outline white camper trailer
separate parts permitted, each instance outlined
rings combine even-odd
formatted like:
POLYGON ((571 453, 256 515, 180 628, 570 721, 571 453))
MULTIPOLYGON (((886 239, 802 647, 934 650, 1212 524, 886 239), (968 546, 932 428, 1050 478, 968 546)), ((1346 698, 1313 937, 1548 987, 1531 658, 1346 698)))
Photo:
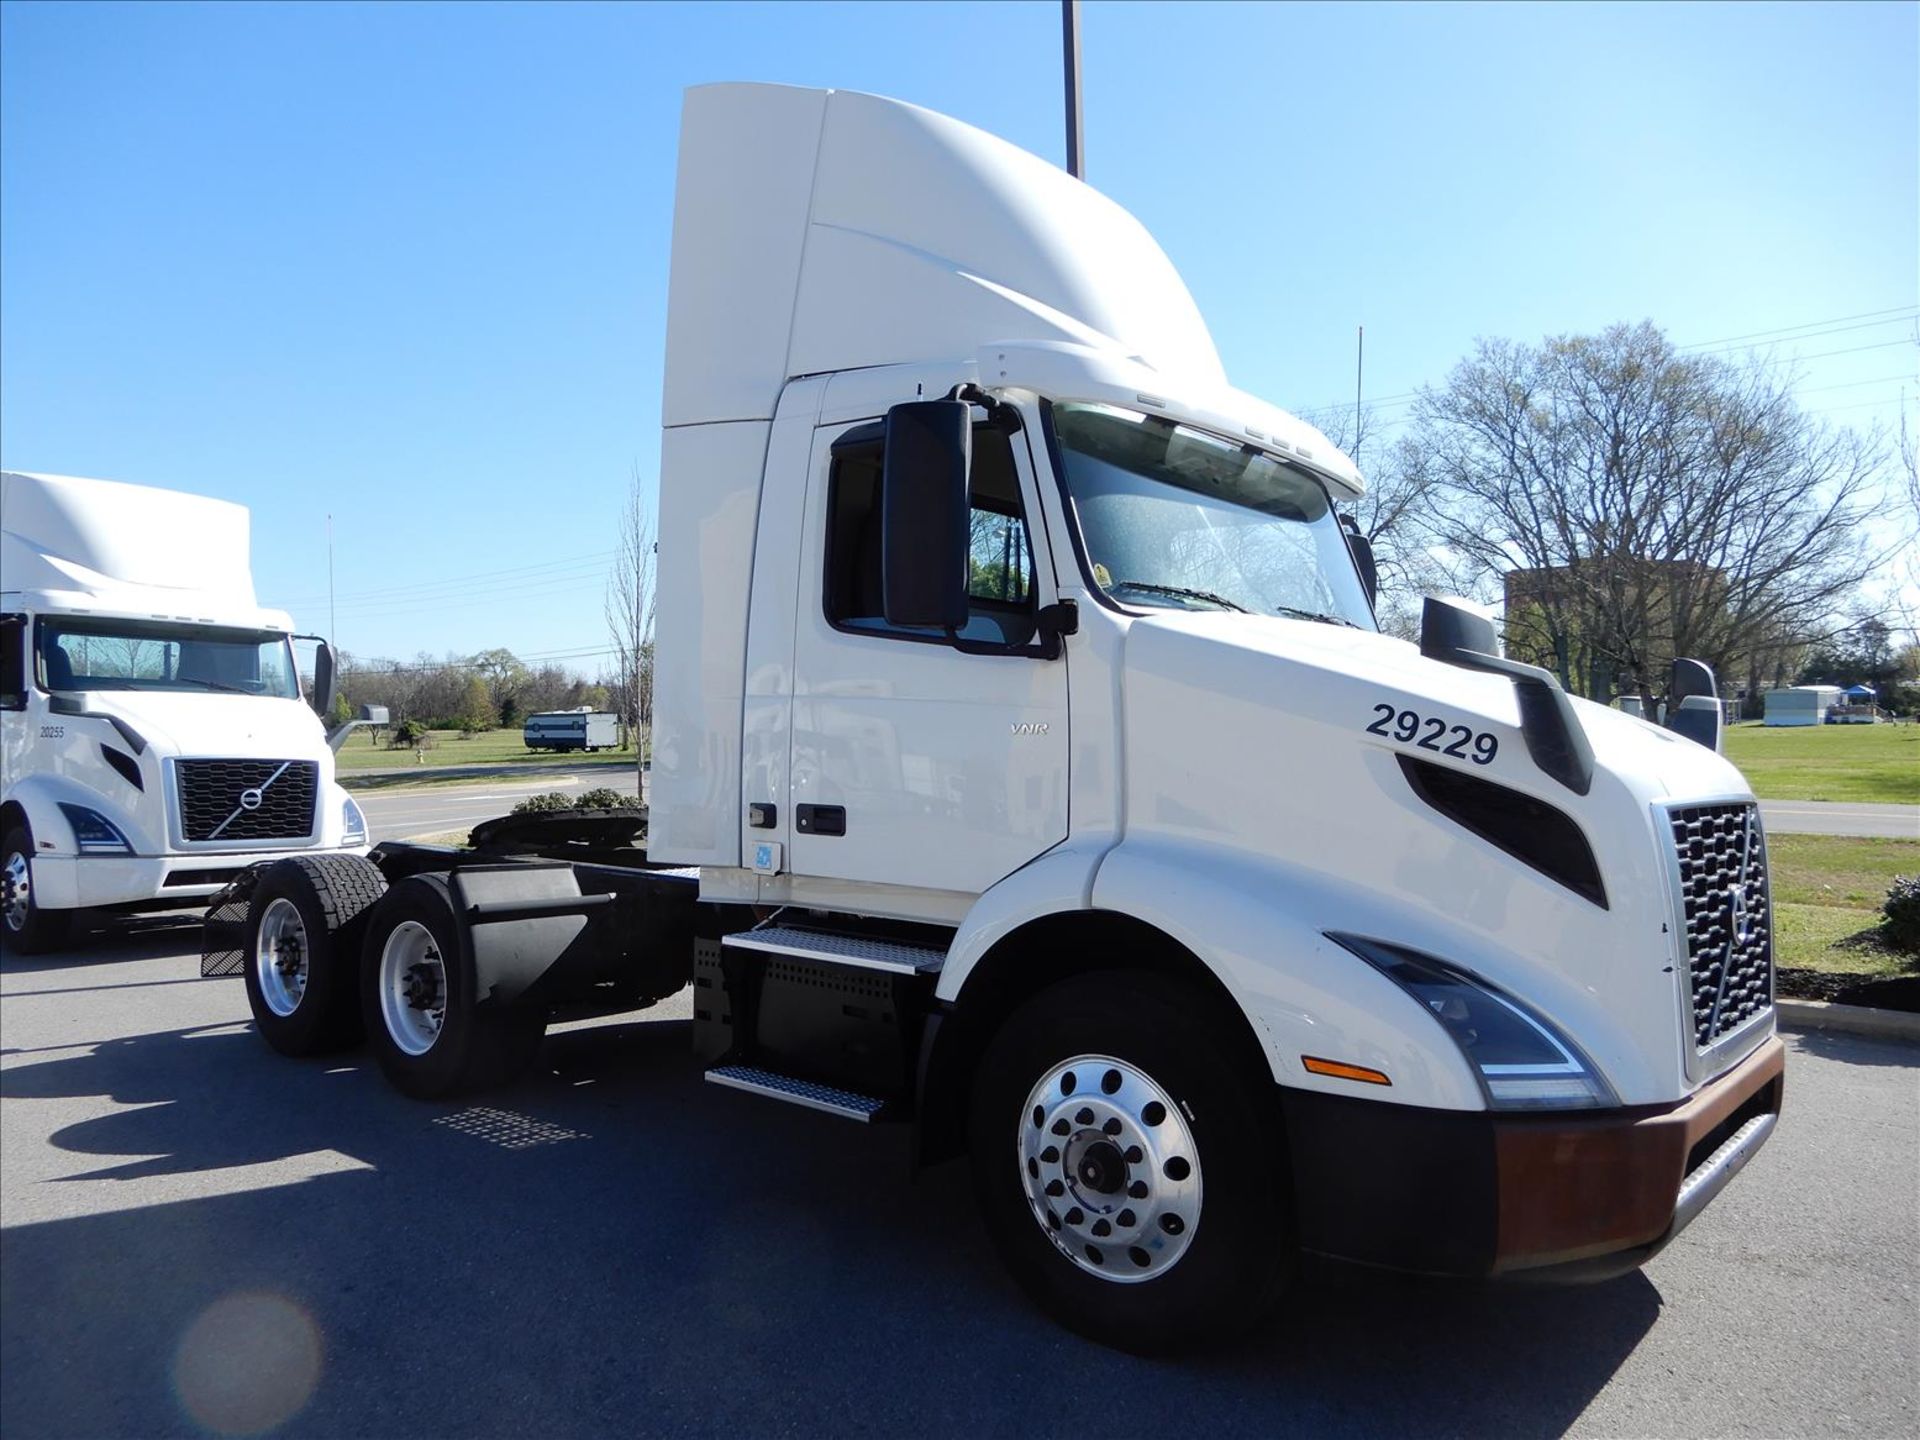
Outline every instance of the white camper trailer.
POLYGON ((0 481, 0 876, 6 941, 26 953, 57 947, 75 916, 203 904, 237 873, 261 859, 365 852, 367 829, 359 808, 334 782, 333 755, 320 717, 331 703, 332 652, 321 643, 313 695, 303 697, 288 614, 258 606, 249 566, 249 512, 231 503, 161 489, 63 476, 5 472, 0 481))

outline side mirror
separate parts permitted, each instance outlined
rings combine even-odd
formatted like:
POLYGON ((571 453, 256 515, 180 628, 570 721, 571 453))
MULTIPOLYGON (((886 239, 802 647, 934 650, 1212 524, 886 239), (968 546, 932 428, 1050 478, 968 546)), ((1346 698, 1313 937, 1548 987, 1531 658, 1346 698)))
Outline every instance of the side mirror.
POLYGON ((359 709, 358 719, 361 723, 374 726, 387 726, 389 722, 389 707, 364 704, 359 709))
POLYGON ((336 678, 336 667, 333 649, 327 641, 321 640, 316 647, 312 692, 310 698, 310 706, 324 721, 332 709, 335 696, 336 678))
POLYGON ((1371 539, 1359 530, 1357 521, 1350 515, 1341 515, 1341 522, 1347 544, 1371 605, 1377 602, 1378 582, 1377 564, 1371 539))
POLYGON ((1424 657, 1458 664, 1458 655, 1467 654, 1479 658, 1500 656, 1498 636, 1492 618, 1466 601, 1429 596, 1424 599, 1419 651, 1424 657))
POLYGON ((969 517, 968 498, 972 430, 971 407, 962 400, 904 402, 891 408, 886 416, 882 486, 882 593, 884 617, 890 625, 955 630, 965 624, 968 614, 969 517))
POLYGON ((1717 680, 1710 666, 1695 659, 1678 658, 1673 661, 1670 679, 1666 723, 1667 729, 1717 751, 1721 748, 1723 717, 1717 690, 1717 680))

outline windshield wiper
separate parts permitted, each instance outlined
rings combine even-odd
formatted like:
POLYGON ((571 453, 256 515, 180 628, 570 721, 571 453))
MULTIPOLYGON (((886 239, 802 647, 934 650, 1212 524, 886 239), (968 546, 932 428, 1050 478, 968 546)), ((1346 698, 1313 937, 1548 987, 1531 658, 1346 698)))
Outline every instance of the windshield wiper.
POLYGON ((259 692, 242 687, 212 680, 195 677, 175 677, 174 683, 197 686, 210 690, 226 693, 253 695, 259 692))
POLYGON ((1124 580, 1111 583, 1106 587, 1110 593, 1117 590, 1133 590, 1164 595, 1175 598, 1200 600, 1234 612, 1247 613, 1246 608, 1226 598, 1208 591, 1140 581, 1124 580))
POLYGON ((1286 616, 1351 628, 1361 628, 1354 622, 1344 617, 1325 612, 1318 612, 1285 605, 1275 605, 1275 610, 1286 616))

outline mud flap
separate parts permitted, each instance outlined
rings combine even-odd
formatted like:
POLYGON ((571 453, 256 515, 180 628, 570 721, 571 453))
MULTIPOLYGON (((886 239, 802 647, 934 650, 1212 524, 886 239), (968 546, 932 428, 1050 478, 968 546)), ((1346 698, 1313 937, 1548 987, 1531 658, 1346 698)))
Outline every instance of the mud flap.
POLYGON ((214 896, 204 917, 200 974, 202 978, 240 977, 244 970, 250 900, 260 874, 258 867, 244 870, 214 896))

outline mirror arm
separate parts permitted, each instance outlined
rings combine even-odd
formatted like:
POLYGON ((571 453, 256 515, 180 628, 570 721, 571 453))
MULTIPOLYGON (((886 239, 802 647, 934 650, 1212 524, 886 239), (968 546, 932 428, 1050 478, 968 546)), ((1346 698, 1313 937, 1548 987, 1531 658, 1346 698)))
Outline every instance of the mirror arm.
POLYGON ((989 393, 974 383, 966 382, 955 385, 945 398, 951 401, 961 401, 987 410, 990 424, 1007 435, 1020 433, 1024 423, 1017 407, 989 393))

